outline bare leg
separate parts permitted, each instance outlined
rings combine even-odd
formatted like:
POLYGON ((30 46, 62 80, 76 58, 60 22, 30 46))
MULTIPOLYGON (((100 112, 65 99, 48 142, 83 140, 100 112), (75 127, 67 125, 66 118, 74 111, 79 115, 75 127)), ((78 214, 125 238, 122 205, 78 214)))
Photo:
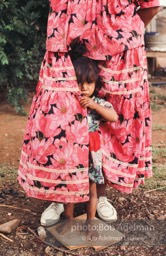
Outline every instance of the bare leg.
POLYGON ((101 196, 106 196, 106 189, 107 183, 106 182, 103 184, 97 184, 97 197, 99 198, 101 196))
POLYGON ((88 228, 86 232, 87 239, 90 240, 94 238, 92 237, 98 237, 98 233, 96 228, 94 231, 94 224, 96 223, 92 221, 95 219, 97 203, 97 192, 96 183, 90 181, 90 199, 88 203, 87 204, 87 219, 86 223, 88 226, 88 228))
POLYGON ((97 194, 96 183, 90 181, 90 199, 88 203, 87 204, 87 219, 94 219, 96 214, 97 200, 97 194))
POLYGON ((64 222, 60 224, 57 228, 58 233, 62 235, 64 235, 69 232, 71 231, 72 222, 70 221, 73 219, 74 205, 73 203, 67 203, 69 204, 64 204, 64 208, 65 216, 67 220, 67 221, 64 222))
POLYGON ((66 218, 66 219, 71 220, 73 219, 74 205, 73 203, 67 203, 69 204, 64 204, 64 208, 65 212, 64 210, 66 218))

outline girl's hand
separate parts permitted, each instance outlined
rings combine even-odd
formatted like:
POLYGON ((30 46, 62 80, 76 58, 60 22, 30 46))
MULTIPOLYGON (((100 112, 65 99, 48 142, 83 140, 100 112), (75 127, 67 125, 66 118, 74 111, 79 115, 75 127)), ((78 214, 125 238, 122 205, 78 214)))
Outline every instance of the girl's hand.
POLYGON ((101 117, 102 115, 102 118, 106 120, 106 121, 113 122, 117 121, 118 117, 118 116, 114 109, 112 108, 110 108, 102 106, 101 105, 96 103, 93 99, 86 96, 82 96, 80 100, 80 103, 82 107, 87 108, 87 107, 91 109, 96 111, 101 117))
POLYGON ((96 107, 97 102, 96 104, 93 99, 86 96, 82 96, 80 100, 80 102, 81 106, 85 108, 89 107, 91 109, 95 109, 96 107))

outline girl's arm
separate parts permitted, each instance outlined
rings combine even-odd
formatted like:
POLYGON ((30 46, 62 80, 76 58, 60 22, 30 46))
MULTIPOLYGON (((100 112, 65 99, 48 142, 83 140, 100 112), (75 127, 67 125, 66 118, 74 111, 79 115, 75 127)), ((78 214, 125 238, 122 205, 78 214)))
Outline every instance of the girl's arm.
POLYGON ((113 122, 117 121, 118 117, 118 116, 114 109, 112 108, 110 108, 102 106, 94 101, 93 99, 85 96, 83 96, 80 101, 81 106, 85 108, 87 107, 91 109, 96 111, 100 116, 103 116, 101 117, 107 121, 112 122, 113 122))
POLYGON ((140 17, 144 23, 145 25, 145 27, 149 24, 153 17, 160 11, 160 7, 158 6, 156 7, 147 8, 143 9, 139 9, 137 12, 140 17))

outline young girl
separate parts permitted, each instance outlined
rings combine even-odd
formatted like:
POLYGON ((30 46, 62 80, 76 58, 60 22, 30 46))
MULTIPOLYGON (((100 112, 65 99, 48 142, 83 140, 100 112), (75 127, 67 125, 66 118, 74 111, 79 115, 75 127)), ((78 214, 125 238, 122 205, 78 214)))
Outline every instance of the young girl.
MULTIPOLYGON (((118 117, 111 103, 107 102, 103 99, 97 97, 98 92, 101 88, 101 79, 99 76, 99 70, 96 61, 92 60, 87 57, 83 56, 73 60, 73 64, 75 69, 78 84, 81 94, 79 98, 80 103, 83 108, 87 108, 88 119, 89 131, 89 168, 90 190, 90 199, 87 204, 87 219, 89 220, 95 218, 97 201, 97 191, 96 184, 104 184, 105 182, 102 170, 102 152, 100 146, 100 135, 99 128, 100 122, 104 121, 113 122, 117 121, 118 117)), ((64 204, 66 219, 73 219, 73 214, 74 204, 64 204)))

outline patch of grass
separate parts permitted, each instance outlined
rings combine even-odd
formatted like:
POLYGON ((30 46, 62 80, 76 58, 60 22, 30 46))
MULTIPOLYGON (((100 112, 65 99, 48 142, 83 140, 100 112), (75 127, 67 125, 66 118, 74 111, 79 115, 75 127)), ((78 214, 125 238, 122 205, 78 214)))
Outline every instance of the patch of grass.
MULTIPOLYGON (((152 151, 153 153, 153 177, 149 179, 146 179, 145 184, 145 188, 148 189, 155 189, 164 187, 162 190, 166 191, 166 155, 166 148, 164 144, 162 147, 154 147, 152 151), (163 164, 160 163, 162 162, 163 164)), ((157 127, 160 128, 162 127, 157 127)))
POLYGON ((156 104, 155 102, 151 102, 151 107, 152 111, 159 111, 161 109, 161 105, 156 104))
POLYGON ((158 148, 154 148, 152 149, 153 157, 153 161, 156 162, 157 162, 158 158, 165 160, 166 158, 166 147, 160 147, 158 148))
POLYGON ((155 189, 159 188, 164 187, 162 190, 166 191, 166 174, 165 169, 166 171, 166 165, 154 165, 153 168, 153 177, 152 177, 148 179, 146 179, 145 184, 145 188, 148 189, 155 189))
POLYGON ((152 89, 150 89, 150 94, 155 94, 155 92, 156 92, 154 88, 152 89))
POLYGON ((160 94, 156 94, 155 96, 155 100, 156 99, 163 101, 163 102, 166 101, 166 95, 160 94))
POLYGON ((152 129, 153 131, 158 130, 166 131, 166 126, 160 125, 161 124, 156 124, 152 126, 152 129))
POLYGON ((153 111, 157 111, 163 108, 166 101, 166 92, 165 88, 160 88, 162 87, 158 88, 150 87, 150 94, 151 104, 151 108, 153 111))
MULTIPOLYGON (((150 178, 145 180, 145 184, 144 188, 149 190, 154 189, 162 188, 162 191, 166 191, 166 147, 164 144, 161 146, 155 147, 154 146, 152 150, 153 156, 153 177, 150 178)), ((161 130, 166 130, 166 127, 164 126, 157 125, 152 129, 161 130)))
POLYGON ((14 168, 12 168, 6 165, 2 164, 0 164, 0 188, 5 186, 6 185, 17 182, 16 179, 17 181, 17 170, 14 168))

